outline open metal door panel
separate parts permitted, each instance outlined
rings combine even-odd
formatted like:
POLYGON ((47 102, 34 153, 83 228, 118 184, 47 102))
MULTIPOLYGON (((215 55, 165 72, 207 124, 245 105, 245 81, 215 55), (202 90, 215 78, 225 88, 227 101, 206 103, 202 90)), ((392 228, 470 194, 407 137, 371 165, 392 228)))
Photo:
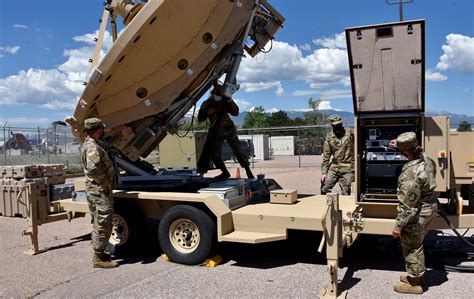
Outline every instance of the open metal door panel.
POLYGON ((424 112, 424 20, 410 21, 350 28, 346 29, 346 38, 348 49, 349 61, 354 107, 354 113, 400 111, 411 111, 424 112))
POLYGON ((450 188, 450 169, 451 151, 449 147, 450 143, 449 141, 450 119, 446 116, 440 116, 436 117, 424 117, 424 142, 423 147, 427 155, 433 158, 436 164, 436 179, 437 187, 435 191, 443 192, 450 188))

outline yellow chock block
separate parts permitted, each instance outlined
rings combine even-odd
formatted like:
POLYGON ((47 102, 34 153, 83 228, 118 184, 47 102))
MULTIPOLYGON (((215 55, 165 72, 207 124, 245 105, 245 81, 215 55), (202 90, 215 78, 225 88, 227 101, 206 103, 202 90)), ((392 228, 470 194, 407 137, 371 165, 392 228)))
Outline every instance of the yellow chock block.
POLYGON ((161 256, 162 258, 165 262, 169 262, 169 259, 167 255, 166 254, 162 254, 161 256))
POLYGON ((202 266, 209 267, 215 267, 222 263, 223 260, 221 256, 219 255, 217 255, 213 257, 204 261, 202 264, 202 266))

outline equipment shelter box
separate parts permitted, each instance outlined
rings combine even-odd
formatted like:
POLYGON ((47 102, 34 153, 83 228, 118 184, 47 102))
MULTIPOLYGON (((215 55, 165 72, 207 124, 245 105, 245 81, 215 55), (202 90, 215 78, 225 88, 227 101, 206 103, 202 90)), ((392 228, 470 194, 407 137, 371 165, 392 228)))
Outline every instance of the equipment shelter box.
POLYGON ((424 45, 424 20, 411 21, 347 28, 346 33, 355 118, 356 138, 355 146, 356 166, 355 172, 357 201, 396 202, 397 179, 403 166, 407 161, 400 152, 386 151, 391 139, 395 139, 399 134, 410 131, 415 132, 420 143, 424 146, 424 76, 425 68, 424 45))
POLYGON ((34 179, 24 179, 20 180, 10 179, 6 179, 0 180, 0 213, 2 216, 13 217, 21 217, 25 218, 28 216, 27 205, 27 196, 31 200, 38 200, 40 209, 37 212, 46 213, 49 209, 48 186, 45 179, 41 178, 36 178, 34 179))
POLYGON ((32 178, 36 178, 41 177, 43 173, 42 168, 40 165, 16 165, 14 166, 2 166, 0 169, 0 178, 8 179, 12 178, 13 179, 32 178))
POLYGON ((10 217, 22 217, 26 218, 28 215, 26 199, 33 200, 38 200, 39 205, 38 213, 42 213, 47 214, 50 208, 50 201, 53 201, 52 193, 54 185, 64 184, 66 179, 64 169, 64 165, 60 164, 42 164, 38 165, 26 165, 0 166, 0 215, 10 217))

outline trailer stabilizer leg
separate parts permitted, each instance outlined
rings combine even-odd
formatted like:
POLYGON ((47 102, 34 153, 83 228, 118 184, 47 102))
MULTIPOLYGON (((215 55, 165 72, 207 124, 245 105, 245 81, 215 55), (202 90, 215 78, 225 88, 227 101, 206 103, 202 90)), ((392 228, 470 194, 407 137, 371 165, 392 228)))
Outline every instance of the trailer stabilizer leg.
POLYGON ((323 237, 326 241, 326 251, 328 263, 328 267, 329 281, 328 286, 322 289, 319 294, 319 298, 347 298, 347 293, 346 291, 338 295, 338 260, 341 255, 343 242, 342 241, 342 213, 339 209, 339 194, 329 193, 326 198, 327 209, 322 219, 323 237))

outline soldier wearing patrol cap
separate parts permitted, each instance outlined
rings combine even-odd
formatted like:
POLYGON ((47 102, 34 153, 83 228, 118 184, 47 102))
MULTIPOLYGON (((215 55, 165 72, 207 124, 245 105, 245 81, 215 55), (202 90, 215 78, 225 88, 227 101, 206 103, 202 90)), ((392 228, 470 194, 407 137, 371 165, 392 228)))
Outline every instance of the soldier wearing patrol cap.
POLYGON ((328 133, 325 139, 323 149, 323 159, 321 167, 321 193, 324 194, 331 192, 332 189, 338 181, 343 195, 349 195, 351 191, 350 186, 354 179, 354 133, 352 129, 347 129, 343 127, 342 120, 339 115, 332 115, 328 118, 331 123, 332 131, 328 133), (332 158, 330 163, 331 156, 332 158))
POLYGON ((400 238, 405 260, 407 275, 401 275, 400 279, 402 283, 394 286, 394 291, 402 293, 423 294, 423 282, 422 277, 425 271, 423 240, 428 230, 428 226, 437 214, 437 195, 434 191, 436 187, 436 166, 434 160, 422 153, 422 148, 418 145, 416 134, 412 132, 407 132, 398 136, 398 138, 390 142, 391 146, 397 147, 409 161, 404 165, 398 180, 398 184, 397 193, 399 202, 398 213, 392 234, 394 238, 400 238))
POLYGON ((84 128, 87 135, 84 140, 82 152, 82 159, 84 166, 84 171, 86 178, 86 189, 89 208, 91 214, 93 227, 92 234, 92 239, 93 255, 92 259, 93 267, 98 268, 113 268, 118 266, 117 262, 111 260, 111 256, 105 251, 110 236, 112 232, 112 226, 113 202, 112 189, 115 183, 115 171, 112 162, 100 141, 103 135, 104 130, 104 126, 101 120, 97 118, 89 118, 84 121, 84 128))

